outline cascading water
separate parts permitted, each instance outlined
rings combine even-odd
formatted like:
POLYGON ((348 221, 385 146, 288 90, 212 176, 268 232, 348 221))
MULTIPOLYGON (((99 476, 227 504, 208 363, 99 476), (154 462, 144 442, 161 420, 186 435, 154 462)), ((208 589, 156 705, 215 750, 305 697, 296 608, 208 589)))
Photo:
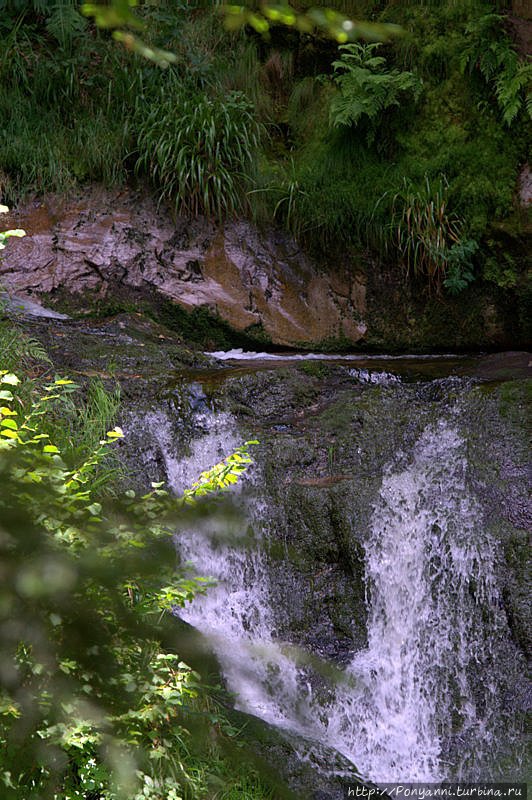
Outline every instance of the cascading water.
MULTIPOLYGON (((225 674, 229 689, 235 693, 237 707, 258 715, 272 723, 299 730, 294 711, 300 691, 298 670, 294 662, 284 654, 271 635, 275 625, 265 559, 261 546, 251 548, 243 541, 235 543, 202 528, 198 530, 189 530, 187 537, 180 537, 178 548, 183 562, 192 562, 198 575, 216 578, 217 585, 180 612, 180 616, 207 636, 214 647, 225 674)), ((170 487, 178 494, 191 485, 205 467, 230 454, 241 444, 234 421, 228 413, 206 415, 205 435, 193 441, 191 456, 179 459, 172 451, 171 425, 162 415, 154 415, 146 419, 148 429, 157 439, 164 456, 170 487)), ((268 511, 266 506, 256 505, 253 513, 257 518, 268 511)))
MULTIPOLYGON (((457 412, 449 408, 439 421, 429 423, 410 454, 398 453, 386 469, 373 508, 365 552, 368 617, 368 646, 354 655, 345 670, 346 681, 331 685, 326 691, 315 692, 311 666, 303 665, 276 637, 275 598, 268 572, 267 556, 260 540, 251 548, 194 530, 178 542, 182 560, 194 562, 199 575, 216 577, 218 584, 184 610, 181 616, 210 637, 238 707, 281 727, 332 747, 355 764, 363 777, 374 782, 485 778, 497 751, 495 729, 503 725, 511 742, 512 719, 504 716, 501 699, 504 693, 505 621, 494 577, 494 549, 485 528, 482 510, 467 485, 466 445, 458 429, 457 412)), ((241 442, 235 422, 229 413, 203 413, 204 434, 192 442, 191 456, 179 459, 173 451, 168 422, 158 416, 151 427, 165 458, 170 485, 179 493, 207 466, 232 452, 241 442)), ((260 497, 247 512, 256 521, 269 515, 267 496, 260 497)))
POLYGON ((366 565, 369 599, 368 648, 357 654, 348 668, 360 687, 352 693, 338 692, 328 734, 332 744, 354 760, 365 776, 378 783, 392 780, 435 781, 464 774, 470 780, 484 764, 497 711, 498 672, 493 653, 494 641, 505 620, 497 616, 497 594, 493 579, 493 547, 484 532, 480 509, 467 490, 465 444, 450 423, 444 420, 427 428, 415 447, 412 462, 403 468, 389 467, 384 477, 373 516, 371 535, 366 547, 366 565), (452 736, 459 736, 463 746, 460 763, 446 763, 441 757, 452 736), (469 672, 472 665, 481 670, 485 681, 482 693, 472 683, 469 672))

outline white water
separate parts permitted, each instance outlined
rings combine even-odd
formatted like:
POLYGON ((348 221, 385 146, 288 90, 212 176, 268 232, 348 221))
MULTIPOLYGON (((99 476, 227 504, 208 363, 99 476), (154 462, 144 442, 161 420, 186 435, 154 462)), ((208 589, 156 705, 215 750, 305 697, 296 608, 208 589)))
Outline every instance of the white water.
POLYGON ((418 354, 389 355, 385 354, 342 354, 298 353, 280 353, 245 351, 239 347, 228 351, 211 351, 204 353, 221 361, 281 361, 310 361, 314 360, 327 361, 348 361, 387 360, 391 361, 408 359, 421 361, 426 360, 452 359, 465 358, 465 356, 459 356, 455 354, 438 354, 434 355, 418 354))
MULTIPOLYGON (((351 757, 365 776, 379 782, 403 780, 434 781, 448 777, 451 765, 440 762, 443 738, 451 734, 451 716, 468 748, 485 746, 490 734, 489 721, 476 706, 467 671, 472 659, 479 664, 489 660, 489 645, 482 616, 494 597, 492 547, 483 532, 479 509, 465 486, 466 465, 464 444, 454 428, 444 421, 427 428, 416 446, 412 462, 400 470, 391 466, 384 478, 373 516, 371 536, 366 546, 366 568, 369 596, 368 647, 350 663, 349 672, 358 680, 359 689, 351 693, 337 692, 335 711, 327 732, 331 743, 351 757), (474 598, 470 594, 474 582, 474 598)), ((488 685, 494 676, 487 673, 488 685)), ((451 771, 460 773, 459 764, 451 771)))
MULTIPOLYGON (((331 746, 352 761, 365 778, 378 782, 478 778, 491 749, 498 705, 497 639, 504 624, 493 579, 493 548, 484 530, 480 510, 467 488, 465 445, 451 421, 442 420, 426 428, 409 459, 399 453, 386 472, 374 508, 370 534, 365 547, 368 604, 368 647, 356 655, 346 669, 347 681, 315 694, 311 667, 299 665, 297 655, 275 639, 276 600, 259 540, 252 550, 204 531, 192 531, 178 543, 183 559, 194 562, 199 575, 216 577, 218 585, 187 608, 181 616, 211 638, 237 706, 274 724, 331 746), (482 673, 482 688, 471 684, 471 668, 482 673)), ((194 441, 192 454, 184 459, 173 455, 168 425, 159 417, 147 422, 159 439, 173 490, 179 492, 206 467, 232 452, 240 443, 233 420, 227 413, 209 416, 206 434, 194 441)), ((266 497, 250 510, 257 530, 269 513, 266 497)))

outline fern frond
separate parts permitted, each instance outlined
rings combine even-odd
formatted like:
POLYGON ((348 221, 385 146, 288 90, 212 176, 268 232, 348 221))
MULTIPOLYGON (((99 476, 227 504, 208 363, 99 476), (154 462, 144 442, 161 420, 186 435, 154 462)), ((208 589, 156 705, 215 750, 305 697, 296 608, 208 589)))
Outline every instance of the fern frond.
POLYGON ((532 91, 530 91, 526 94, 525 101, 526 110, 531 119, 532 119, 532 91))
POLYGON ((356 125, 364 115, 372 121, 386 108, 399 105, 408 93, 416 101, 422 89, 422 80, 411 72, 401 72, 396 69, 387 72, 385 58, 372 55, 379 44, 364 45, 357 43, 342 46, 342 60, 334 62, 335 72, 333 79, 341 91, 332 99, 330 111, 330 120, 332 127, 356 125))
POLYGON ((59 43, 63 47, 68 47, 76 37, 80 35, 85 29, 87 25, 86 19, 80 14, 76 3, 71 0, 60 0, 48 6, 47 12, 48 18, 46 24, 46 29, 59 43))

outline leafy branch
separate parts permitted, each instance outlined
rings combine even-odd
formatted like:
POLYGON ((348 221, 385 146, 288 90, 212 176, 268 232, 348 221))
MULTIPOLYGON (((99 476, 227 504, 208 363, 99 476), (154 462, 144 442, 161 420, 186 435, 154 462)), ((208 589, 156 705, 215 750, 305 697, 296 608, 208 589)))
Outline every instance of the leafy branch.
MULTIPOLYGON (((399 25, 354 20, 332 9, 316 7, 306 12, 299 12, 287 3, 260 2, 258 9, 251 9, 248 5, 228 4, 218 3, 227 30, 234 31, 249 26, 262 35, 267 36, 272 25, 284 25, 295 29, 302 33, 313 34, 321 33, 333 38, 341 44, 361 38, 376 41, 382 41, 404 33, 399 25)), ((177 62, 178 58, 175 53, 148 45, 139 34, 146 30, 146 23, 133 9, 138 6, 138 0, 112 0, 108 5, 93 3, 82 3, 81 11, 85 16, 93 18, 97 26, 113 31, 113 37, 129 49, 165 68, 177 62)))

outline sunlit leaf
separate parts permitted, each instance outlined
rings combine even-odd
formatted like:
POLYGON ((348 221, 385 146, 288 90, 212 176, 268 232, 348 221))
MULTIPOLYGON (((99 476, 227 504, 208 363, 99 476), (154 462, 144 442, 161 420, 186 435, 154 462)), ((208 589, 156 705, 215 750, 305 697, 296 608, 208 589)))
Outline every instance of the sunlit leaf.
POLYGON ((19 384, 20 380, 14 373, 8 373, 3 375, 0 379, 0 383, 8 384, 14 386, 19 384))

